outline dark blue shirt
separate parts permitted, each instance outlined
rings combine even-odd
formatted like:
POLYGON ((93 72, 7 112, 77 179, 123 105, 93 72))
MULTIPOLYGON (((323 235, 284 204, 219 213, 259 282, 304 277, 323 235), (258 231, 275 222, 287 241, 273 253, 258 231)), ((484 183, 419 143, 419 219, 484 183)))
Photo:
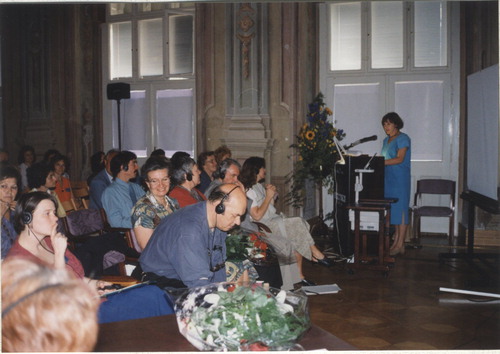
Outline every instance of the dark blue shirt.
POLYGON ((201 202, 182 208, 164 218, 156 228, 141 255, 140 262, 143 271, 152 272, 157 275, 180 280, 188 287, 202 286, 211 283, 225 281, 226 277, 224 264, 226 256, 226 248, 225 241, 228 234, 216 228, 209 229, 207 218, 207 202, 201 202))

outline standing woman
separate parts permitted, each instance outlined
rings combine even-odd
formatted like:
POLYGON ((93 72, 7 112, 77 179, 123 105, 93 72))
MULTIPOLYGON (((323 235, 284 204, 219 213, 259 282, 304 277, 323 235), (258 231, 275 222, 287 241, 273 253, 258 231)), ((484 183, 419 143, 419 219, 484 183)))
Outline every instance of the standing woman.
POLYGON ((24 192, 28 190, 27 169, 35 162, 36 158, 35 152, 33 147, 28 145, 24 145, 21 149, 18 157, 19 169, 21 176, 21 190, 24 192))
POLYGON ((17 235, 14 228, 13 219, 14 211, 16 204, 16 197, 17 197, 20 184, 20 175, 16 168, 7 164, 1 164, 0 169, 0 201, 1 223, 1 259, 4 259, 14 242, 17 235))
POLYGON ((383 142, 382 154, 385 159, 385 178, 384 189, 386 198, 398 198, 398 202, 391 204, 391 224, 395 225, 395 230, 394 241, 390 249, 390 255, 404 254, 404 241, 408 224, 409 216, 409 208, 411 181, 411 141, 408 135, 400 131, 404 125, 403 121, 399 115, 393 111, 385 115, 382 119, 382 123, 384 130, 387 135, 383 142))
POLYGON ((139 199, 133 208, 131 218, 134 231, 138 243, 142 250, 145 248, 153 232, 156 227, 164 217, 172 213, 179 208, 177 201, 167 196, 170 189, 170 163, 165 159, 158 157, 150 157, 143 166, 140 174, 145 177, 145 183, 147 187, 147 192, 145 196, 139 199))

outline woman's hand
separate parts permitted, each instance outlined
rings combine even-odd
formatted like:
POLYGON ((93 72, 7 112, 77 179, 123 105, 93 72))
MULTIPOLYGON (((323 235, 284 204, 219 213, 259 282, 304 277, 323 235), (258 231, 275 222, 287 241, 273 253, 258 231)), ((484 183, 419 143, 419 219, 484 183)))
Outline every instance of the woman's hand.
POLYGON ((276 186, 272 185, 273 184, 269 184, 265 186, 266 192, 266 199, 268 198, 272 200, 274 200, 274 198, 277 193, 277 191, 276 186))
POLYGON ((109 286, 114 285, 111 283, 106 281, 94 279, 86 278, 89 285, 90 286, 96 290, 100 297, 101 295, 111 292, 116 290, 114 289, 103 289, 107 286, 109 286))
POLYGON ((54 264, 55 268, 64 268, 66 263, 65 260, 65 252, 67 248, 67 240, 66 236, 57 231, 57 222, 53 228, 50 237, 54 253, 54 264))

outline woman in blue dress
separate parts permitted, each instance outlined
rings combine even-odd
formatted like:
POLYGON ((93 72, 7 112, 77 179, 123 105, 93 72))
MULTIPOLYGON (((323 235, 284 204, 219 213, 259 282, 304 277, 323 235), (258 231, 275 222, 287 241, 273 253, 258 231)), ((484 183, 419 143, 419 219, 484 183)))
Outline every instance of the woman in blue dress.
POLYGON ((384 130, 387 135, 383 142, 382 153, 385 159, 385 178, 384 189, 386 198, 397 198, 398 202, 391 204, 391 224, 395 226, 395 230, 394 241, 390 249, 390 255, 404 254, 404 241, 409 219, 409 207, 411 182, 411 141, 408 135, 400 131, 404 124, 402 118, 396 113, 392 112, 386 114, 382 119, 382 123, 384 130))

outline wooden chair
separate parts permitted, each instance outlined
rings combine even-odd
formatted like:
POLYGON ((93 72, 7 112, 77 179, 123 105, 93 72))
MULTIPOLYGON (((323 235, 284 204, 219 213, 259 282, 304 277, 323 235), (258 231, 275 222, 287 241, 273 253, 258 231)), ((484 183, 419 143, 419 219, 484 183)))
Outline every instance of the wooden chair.
POLYGON ((86 188, 73 188, 72 191, 74 197, 74 201, 75 209, 81 209, 81 208, 88 209, 89 203, 89 190, 86 188), (82 206, 79 208, 77 208, 77 206, 82 206))
POLYGON ((89 188, 86 181, 81 181, 71 180, 70 182, 72 190, 77 189, 86 189, 88 192, 89 188))
MULTIPOLYGON (((139 253, 142 251, 139 246, 135 238, 135 234, 133 233, 133 229, 123 228, 115 228, 110 225, 108 221, 106 213, 104 209, 100 209, 100 213, 104 222, 104 227, 107 232, 119 232, 123 234, 126 242, 129 248, 135 249, 139 253), (135 246, 134 241, 136 244, 135 246)), ((139 262, 138 257, 132 257, 126 256, 124 264, 120 264, 120 273, 124 276, 126 276, 126 272, 125 267, 126 264, 138 266, 139 262)))
POLYGON ((412 209, 413 215, 413 238, 419 240, 421 235, 421 217, 447 217, 449 220, 448 240, 450 245, 453 243, 454 229, 455 192, 456 186, 456 182, 451 180, 443 179, 422 179, 417 182, 417 188, 414 199, 414 205, 412 209), (422 196, 426 194, 437 195, 445 195, 449 197, 449 206, 445 206, 435 205, 439 203, 429 205, 427 200, 424 204, 422 196))
POLYGON ((81 209, 68 213, 66 217, 62 218, 66 236, 68 237, 68 242, 70 249, 74 250, 77 243, 81 243, 86 241, 90 237, 104 234, 105 230, 105 224, 99 211, 91 209, 81 209))
POLYGON ((61 204, 63 207, 67 215, 74 211, 77 210, 73 201, 72 200, 68 200, 68 201, 61 202, 61 204))

